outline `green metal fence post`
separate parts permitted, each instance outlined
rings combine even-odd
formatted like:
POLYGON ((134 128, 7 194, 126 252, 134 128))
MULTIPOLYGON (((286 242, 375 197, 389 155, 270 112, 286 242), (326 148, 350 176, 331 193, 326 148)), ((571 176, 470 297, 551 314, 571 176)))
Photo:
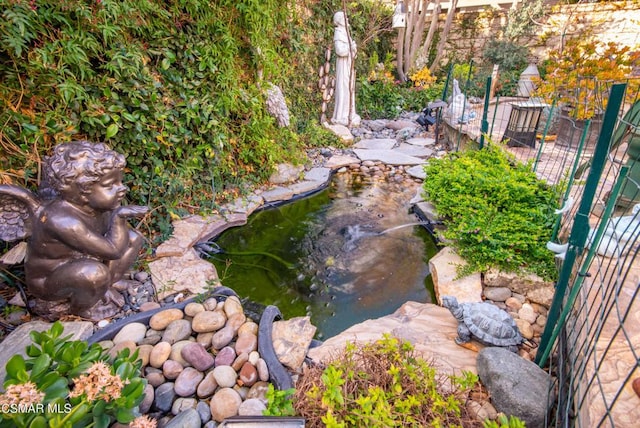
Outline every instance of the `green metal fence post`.
MULTIPOLYGON (((462 112, 460 118, 460 123, 458 129, 458 137, 455 151, 458 152, 460 147, 460 143, 462 138, 462 130, 464 123, 461 121, 464 117, 465 112, 467 103, 466 100, 466 95, 468 92, 469 84, 471 80, 472 73, 473 67, 473 60, 470 60, 469 65, 469 70, 463 93, 465 96, 465 102, 463 103, 462 112)), ((454 119, 455 122, 455 118, 454 119)))
POLYGON ((488 76, 485 91, 485 95, 483 111, 483 115, 481 124, 479 148, 483 149, 484 146, 485 134, 487 134, 489 125, 488 120, 489 99, 492 80, 491 76, 488 76))
POLYGON ((452 63, 447 74, 443 91, 442 97, 442 101, 446 101, 447 96, 448 92, 448 86, 453 72, 453 68, 454 64, 452 63))
MULTIPOLYGON (((603 170, 609 149, 609 145, 617 119, 617 114, 622 104, 626 87, 626 84, 614 84, 611 89, 608 104, 604 115, 602 128, 596 146, 591 169, 587 178, 584 191, 576 217, 573 224, 569 238, 569 246, 559 276, 554 296, 548 315, 548 319, 541 340, 535 362, 541 367, 545 365, 555 341, 565 321, 570 305, 566 306, 563 312, 563 318, 560 318, 560 312, 572 273, 577 256, 584 250, 589 231, 589 214, 598 183, 603 170)), ((575 284, 571 294, 577 295, 578 284, 575 284)))
POLYGON ((556 99, 554 99, 549 111, 548 117, 547 119, 542 137, 533 168, 533 171, 536 172, 537 168, 545 142, 546 136, 550 125, 556 102, 556 99))
POLYGON ((496 103, 494 109, 493 115, 490 132, 489 135, 492 136, 495 122, 497 114, 497 111, 499 106, 500 96, 498 96, 500 95, 496 96, 496 103))
MULTIPOLYGON (((586 140, 588 130, 590 126, 590 119, 586 119, 584 130, 580 140, 576 154, 573 165, 567 184, 564 195, 562 205, 564 205, 568 201, 573 183, 575 179, 575 175, 578 168, 578 164, 580 161, 582 153, 586 140)), ((551 237, 551 242, 556 240, 562 218, 562 216, 558 216, 554 225, 551 237)))

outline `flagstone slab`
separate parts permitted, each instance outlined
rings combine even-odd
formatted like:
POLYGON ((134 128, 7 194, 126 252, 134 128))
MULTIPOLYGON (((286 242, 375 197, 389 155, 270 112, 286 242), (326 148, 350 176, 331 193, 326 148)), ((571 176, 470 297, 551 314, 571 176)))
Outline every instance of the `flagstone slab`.
POLYGON ((426 147, 417 146, 403 143, 393 150, 403 153, 407 155, 419 157, 430 157, 434 155, 434 150, 426 147))
MULTIPOLYGON (((30 336, 30 332, 35 331, 40 332, 45 331, 51 328, 52 323, 41 321, 32 321, 19 326, 3 340, 0 350, 0 391, 5 391, 2 387, 6 374, 5 366, 9 359, 15 355, 21 355, 26 358, 26 347, 32 343, 30 336)), ((92 322, 84 321, 74 321, 72 322, 62 322, 64 330, 61 337, 70 336, 69 340, 86 340, 94 333, 94 326, 92 322)))
POLYGON ((481 302, 483 289, 480 272, 473 273, 461 278, 458 277, 458 267, 467 263, 450 247, 445 247, 435 256, 429 260, 429 265, 432 276, 436 298, 441 305, 442 297, 447 295, 456 297, 460 303, 471 302, 481 302))
POLYGON ((247 224, 247 214, 235 213, 226 216, 216 215, 206 217, 195 215, 191 216, 172 222, 173 232, 169 239, 157 247, 156 252, 156 257, 180 256, 197 243, 205 241, 231 227, 247 224))
POLYGON ((205 260, 201 259, 192 247, 181 256, 167 257, 160 258, 149 263, 149 269, 155 286, 157 290, 158 299, 161 300, 170 295, 182 292, 186 295, 196 295, 205 292, 211 283, 218 281, 218 275, 215 266, 211 263, 205 260))
POLYGON ((428 146, 435 145, 435 139, 427 137, 416 137, 405 140, 408 145, 409 144, 417 146, 428 146))
POLYGON ((314 181, 303 181, 293 184, 288 187, 294 195, 299 195, 308 193, 316 190, 324 186, 326 182, 314 181))
POLYGON ((360 160, 356 157, 351 156, 347 155, 334 155, 325 162, 325 167, 335 170, 340 169, 340 168, 354 164, 359 164, 360 160))
POLYGON ((290 200, 294 196, 294 192, 290 188, 286 187, 276 187, 263 192, 261 195, 266 202, 270 202, 285 201, 290 200))
POLYGON ((363 139, 357 143, 352 147, 360 149, 381 150, 389 150, 393 148, 398 142, 394 139, 363 139))
POLYGON ((323 167, 315 167, 304 173, 304 179, 310 181, 328 182, 331 176, 331 168, 323 167))
POLYGON ((342 354, 347 343, 351 342, 361 344, 373 342, 382 338, 384 334, 388 334, 399 339, 410 342, 418 355, 431 362, 439 373, 445 375, 460 375, 463 369, 477 374, 476 365, 477 352, 460 346, 455 343, 457 332, 458 323, 448 309, 429 303, 421 303, 408 301, 392 314, 376 319, 368 320, 350 327, 341 333, 325 341, 319 346, 309 350, 308 355, 311 359, 317 362, 326 362, 342 354))
POLYGON ((341 139, 345 142, 350 143, 348 142, 353 142, 354 138, 350 130, 346 126, 337 124, 333 125, 326 123, 325 122, 324 126, 335 134, 341 139))
POLYGON ((408 174, 413 177, 416 178, 423 180, 426 178, 426 173, 424 169, 423 165, 417 165, 406 169, 407 174, 408 174))
POLYGON ((417 165, 425 163, 423 159, 398 152, 394 150, 378 150, 354 149, 354 152, 361 161, 380 161, 390 165, 417 165))
POLYGON ((263 205, 264 201, 262 196, 253 194, 246 197, 242 197, 237 199, 230 203, 224 206, 224 210, 229 212, 243 214, 248 216, 263 205))

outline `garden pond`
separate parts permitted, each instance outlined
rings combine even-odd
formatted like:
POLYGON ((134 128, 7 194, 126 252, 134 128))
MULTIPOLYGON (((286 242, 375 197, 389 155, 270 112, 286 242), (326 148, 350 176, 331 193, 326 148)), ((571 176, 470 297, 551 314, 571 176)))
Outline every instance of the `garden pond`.
POLYGON ((327 188, 285 204, 269 207, 253 214, 246 225, 227 230, 214 241, 201 245, 200 249, 209 253, 223 284, 258 304, 278 306, 285 318, 308 315, 318 330, 316 335, 318 339, 328 338, 359 322, 390 314, 407 301, 433 302, 433 287, 428 262, 438 251, 435 240, 416 215, 409 212, 411 199, 416 193, 418 184, 409 187, 406 182, 393 182, 372 180, 357 174, 343 173, 334 175, 327 188))

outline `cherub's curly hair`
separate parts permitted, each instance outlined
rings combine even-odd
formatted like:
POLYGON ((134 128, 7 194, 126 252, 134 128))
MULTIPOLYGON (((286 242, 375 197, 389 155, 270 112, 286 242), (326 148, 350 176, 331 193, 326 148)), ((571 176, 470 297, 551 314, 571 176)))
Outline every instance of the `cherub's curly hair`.
POLYGON ((75 181, 81 190, 86 190, 90 185, 99 181, 108 170, 123 168, 126 163, 124 156, 112 150, 106 145, 102 143, 95 143, 83 140, 60 144, 55 147, 52 155, 45 158, 43 173, 43 182, 41 186, 41 191, 48 187, 59 194, 62 188, 75 181))

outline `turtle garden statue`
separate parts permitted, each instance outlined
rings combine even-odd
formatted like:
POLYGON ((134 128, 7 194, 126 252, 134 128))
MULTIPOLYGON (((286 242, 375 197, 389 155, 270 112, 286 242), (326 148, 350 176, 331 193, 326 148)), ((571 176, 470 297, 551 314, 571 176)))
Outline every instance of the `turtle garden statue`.
POLYGON ((43 165, 43 177, 38 194, 16 185, 0 185, 0 241, 8 242, 28 238, 24 268, 26 285, 30 294, 34 299, 29 301, 32 311, 51 320, 70 313, 94 320, 114 315, 125 302, 119 291, 127 282, 122 280, 125 273, 135 261, 143 243, 143 236, 128 225, 127 219, 144 216, 149 208, 143 206, 121 205, 128 189, 122 182, 125 157, 103 144, 84 141, 57 144, 52 155, 47 157, 43 165))
POLYGON ((520 333, 514 320, 507 312, 490 303, 483 302, 471 303, 459 303, 454 296, 443 296, 442 301, 443 307, 448 308, 459 323, 457 330, 458 335, 455 340, 457 344, 462 345, 471 341, 472 337, 481 343, 490 346, 503 347, 513 352, 517 352, 519 346, 524 340, 520 333))

